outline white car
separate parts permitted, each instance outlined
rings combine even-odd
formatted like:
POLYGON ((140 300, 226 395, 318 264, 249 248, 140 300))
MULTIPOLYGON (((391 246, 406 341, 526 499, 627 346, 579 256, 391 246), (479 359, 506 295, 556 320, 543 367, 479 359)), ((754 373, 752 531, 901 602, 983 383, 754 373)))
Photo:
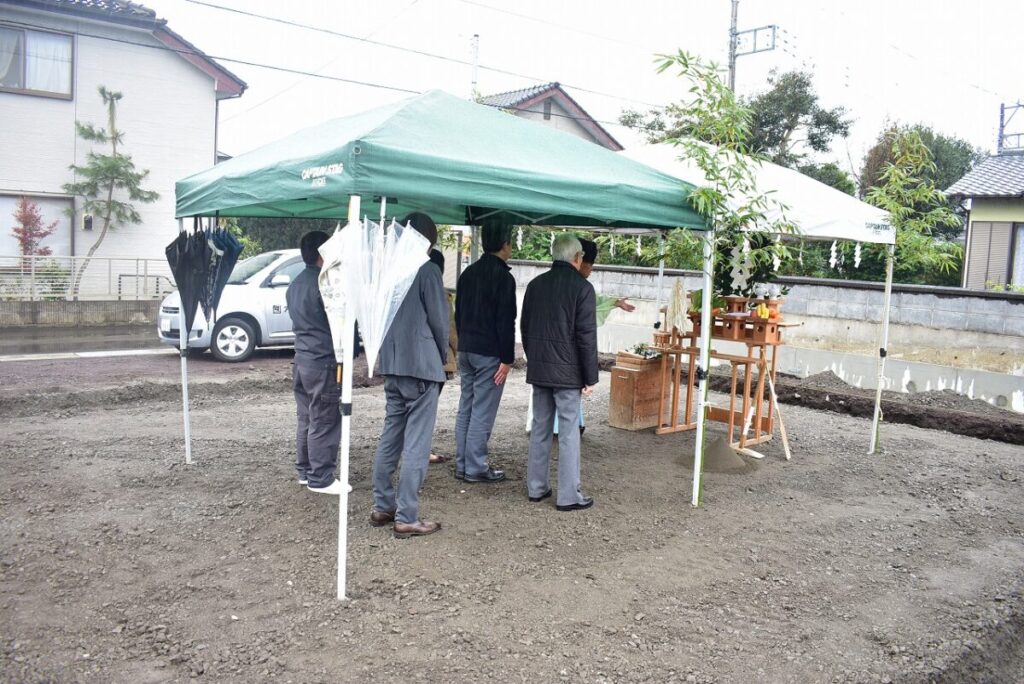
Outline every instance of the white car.
MULTIPOLYGON (((211 330, 200 306, 188 338, 188 348, 203 350, 209 348, 214 357, 221 361, 240 362, 249 358, 256 347, 282 346, 294 344, 294 336, 285 296, 288 285, 305 267, 298 249, 262 253, 237 263, 224 289, 216 312, 216 320, 211 330)), ((177 347, 179 343, 180 300, 178 293, 174 291, 161 302, 158 317, 158 332, 161 342, 177 347)))

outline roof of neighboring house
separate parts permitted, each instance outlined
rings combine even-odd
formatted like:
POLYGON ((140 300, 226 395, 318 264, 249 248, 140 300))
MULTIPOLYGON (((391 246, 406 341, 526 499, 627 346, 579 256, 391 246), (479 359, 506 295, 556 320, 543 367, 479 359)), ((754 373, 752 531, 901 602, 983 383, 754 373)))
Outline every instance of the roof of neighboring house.
POLYGON ((1024 197, 1024 154, 1016 153, 1004 153, 1004 154, 992 156, 983 161, 945 191, 947 195, 955 197, 1024 197))
POLYGON ((522 111, 547 99, 553 99, 564 109, 601 145, 614 151, 620 151, 625 148, 584 110, 561 86, 557 81, 526 88, 485 96, 479 99, 480 103, 501 108, 522 111))
POLYGON ((239 97, 247 87, 246 83, 167 26, 166 20, 158 18, 155 11, 140 4, 123 0, 19 0, 15 4, 27 8, 61 13, 79 17, 84 17, 151 30, 157 40, 215 80, 218 96, 223 97, 239 97))

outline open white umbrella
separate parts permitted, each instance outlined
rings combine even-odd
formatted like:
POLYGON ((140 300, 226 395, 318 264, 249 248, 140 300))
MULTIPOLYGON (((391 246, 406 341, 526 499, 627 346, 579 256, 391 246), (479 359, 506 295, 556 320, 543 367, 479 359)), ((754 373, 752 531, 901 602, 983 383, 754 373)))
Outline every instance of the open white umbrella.
POLYGON ((404 228, 393 222, 388 230, 371 221, 358 222, 359 203, 355 196, 350 205, 348 226, 337 231, 319 250, 324 261, 319 279, 320 290, 331 330, 336 357, 340 365, 342 389, 341 405, 342 419, 339 474, 344 486, 339 497, 337 597, 342 600, 346 595, 347 553, 347 515, 351 430, 353 362, 355 341, 355 327, 358 322, 371 375, 383 339, 422 264, 427 261, 428 240, 410 227, 404 228))

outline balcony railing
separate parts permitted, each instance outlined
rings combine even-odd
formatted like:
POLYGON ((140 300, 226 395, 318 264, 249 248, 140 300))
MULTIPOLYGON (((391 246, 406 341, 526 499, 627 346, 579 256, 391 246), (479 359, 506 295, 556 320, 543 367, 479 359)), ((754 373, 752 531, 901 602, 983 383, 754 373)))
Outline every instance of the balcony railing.
POLYGON ((0 256, 0 300, 54 301, 59 300, 137 300, 161 298, 176 287, 166 260, 125 257, 95 257, 37 256, 0 256))

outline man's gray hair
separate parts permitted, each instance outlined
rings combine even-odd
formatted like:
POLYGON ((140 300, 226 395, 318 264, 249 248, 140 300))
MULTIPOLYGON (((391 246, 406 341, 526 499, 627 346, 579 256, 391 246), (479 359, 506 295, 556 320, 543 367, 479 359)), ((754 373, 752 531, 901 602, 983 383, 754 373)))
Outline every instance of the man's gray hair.
POLYGON ((566 232, 556 234, 551 249, 553 261, 563 261, 571 263, 580 255, 582 255, 583 249, 581 244, 577 237, 572 233, 566 232))

